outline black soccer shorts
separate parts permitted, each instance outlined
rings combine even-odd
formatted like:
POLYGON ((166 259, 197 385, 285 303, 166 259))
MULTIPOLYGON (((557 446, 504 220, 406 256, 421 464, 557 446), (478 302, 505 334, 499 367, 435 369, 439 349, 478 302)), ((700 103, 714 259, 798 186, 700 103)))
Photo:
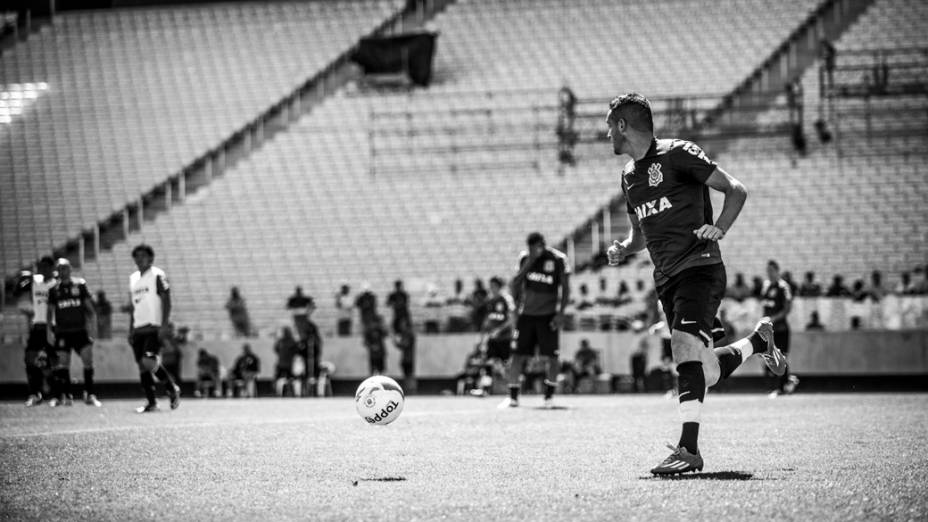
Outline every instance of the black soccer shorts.
POLYGON ((35 352, 44 351, 48 352, 52 351, 48 341, 47 325, 43 324, 36 324, 31 327, 28 337, 26 348, 27 352, 35 352))
POLYGON ((162 345, 159 330, 155 328, 146 328, 141 330, 137 330, 132 333, 131 344, 136 361, 138 362, 148 353, 155 355, 159 355, 162 345))
POLYGON ((553 357, 559 356, 559 331, 551 328, 551 323, 555 314, 540 316, 519 315, 514 334, 516 354, 530 357, 536 355, 536 347, 538 355, 553 357))
POLYGON ((775 325, 774 332, 774 343, 778 349, 785 354, 790 351, 790 331, 788 327, 782 328, 784 327, 777 328, 775 325))
POLYGON ((512 339, 507 337, 505 338, 492 338, 487 340, 487 359, 499 359, 506 362, 510 357, 512 346, 512 339))
POLYGON ((721 263, 699 266, 686 269, 672 277, 658 289, 658 295, 668 323, 672 331, 684 331, 701 339, 707 347, 712 340, 713 322, 725 292, 727 281, 725 266, 721 263))
POLYGON ((93 344, 93 340, 86 330, 69 332, 57 332, 55 340, 55 350, 58 352, 69 352, 72 350, 79 353, 86 347, 93 344))

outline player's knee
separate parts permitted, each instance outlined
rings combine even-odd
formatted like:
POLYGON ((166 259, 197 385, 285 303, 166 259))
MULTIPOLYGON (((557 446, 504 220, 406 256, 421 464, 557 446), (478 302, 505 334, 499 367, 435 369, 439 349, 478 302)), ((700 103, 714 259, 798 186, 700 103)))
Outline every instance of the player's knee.
POLYGON ((158 358, 156 354, 150 352, 146 352, 138 361, 139 367, 141 371, 146 371, 150 372, 155 370, 158 366, 158 358))
POLYGON ((674 330, 671 339, 671 348, 674 359, 677 363, 681 363, 691 361, 701 361, 701 352, 705 350, 705 346, 699 338, 695 335, 684 331, 674 330))

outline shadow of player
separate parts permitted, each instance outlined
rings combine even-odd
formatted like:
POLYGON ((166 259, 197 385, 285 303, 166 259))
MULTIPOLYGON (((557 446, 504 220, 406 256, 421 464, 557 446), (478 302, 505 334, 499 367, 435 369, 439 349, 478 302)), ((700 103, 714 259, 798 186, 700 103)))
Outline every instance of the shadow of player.
POLYGON ((730 481, 763 480, 758 478, 754 478, 753 474, 740 471, 717 471, 719 472, 699 473, 691 473, 668 476, 648 476, 638 477, 642 480, 707 480, 730 481))
POLYGON ((568 406, 555 405, 555 406, 546 407, 544 406, 537 406, 532 408, 532 409, 537 410, 558 411, 556 410, 567 410, 572 409, 568 406))

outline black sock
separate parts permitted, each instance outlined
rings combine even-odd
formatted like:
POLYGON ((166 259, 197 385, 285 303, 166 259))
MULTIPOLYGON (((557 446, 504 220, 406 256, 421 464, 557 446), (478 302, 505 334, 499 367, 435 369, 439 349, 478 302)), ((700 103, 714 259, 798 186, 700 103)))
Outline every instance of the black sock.
POLYGON ((154 377, 150 371, 142 371, 140 374, 140 378, 144 393, 149 404, 156 404, 155 395, 155 386, 154 377))
POLYGON ((715 348, 714 352, 719 361, 720 371, 720 379, 724 379, 731 375, 742 363, 743 360, 739 349, 737 349, 731 346, 723 346, 725 347, 715 348))
POLYGON ((84 382, 84 391, 89 395, 95 394, 94 387, 94 368, 86 368, 83 370, 84 382))
POLYGON ((518 400, 519 392, 519 385, 514 385, 510 384, 509 386, 509 390, 510 398, 513 400, 518 400))
POLYGON ((554 393, 556 388, 556 384, 551 384, 551 382, 546 380, 545 383, 544 399, 551 399, 554 393))
MULTIPOLYGON (((705 397, 705 377, 702 363, 698 361, 688 361, 677 365, 678 377, 679 401, 681 405, 689 401, 697 401, 701 404, 705 397)), ((685 421, 678 446, 686 448, 691 453, 696 454, 698 450, 697 440, 699 423, 695 421, 685 421)))
POLYGON ((684 422, 680 439, 678 446, 686 448, 690 453, 695 454, 698 452, 697 439, 698 441, 699 423, 697 422, 684 422))
POLYGON ((767 342, 761 338, 761 336, 756 332, 752 332, 748 337, 753 349, 753 354, 762 353, 766 352, 767 348, 767 342))

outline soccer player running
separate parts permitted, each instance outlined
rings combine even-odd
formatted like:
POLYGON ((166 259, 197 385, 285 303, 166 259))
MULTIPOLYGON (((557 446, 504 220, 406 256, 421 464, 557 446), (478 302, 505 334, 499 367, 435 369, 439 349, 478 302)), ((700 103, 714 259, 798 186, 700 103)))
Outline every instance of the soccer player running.
POLYGON ((546 369, 544 408, 553 408, 553 396, 557 381, 560 330, 564 323, 564 312, 569 300, 569 279, 570 269, 566 255, 555 249, 547 247, 543 235, 534 231, 527 238, 528 250, 521 254, 518 271, 511 283, 512 297, 519 303, 514 340, 514 351, 509 373, 509 397, 499 404, 499 408, 517 407, 519 403, 520 378, 526 361, 530 359, 537 353, 545 361, 546 369))
POLYGON ((729 375, 753 354, 761 354, 769 369, 780 376, 786 369, 786 359, 775 347, 771 322, 766 317, 760 321, 752 334, 728 346, 713 349, 713 321, 726 287, 726 275, 718 244, 734 223, 746 200, 747 192, 741 183, 711 161, 699 147, 689 141, 655 138, 650 102, 638 93, 628 93, 612 100, 607 117, 608 133, 615 154, 632 156, 621 175, 621 186, 626 198, 630 224, 629 236, 623 241, 615 241, 607 252, 610 265, 618 265, 625 257, 646 247, 654 264, 654 276, 659 298, 671 332, 671 349, 678 373, 679 409, 682 425, 681 437, 672 454, 650 472, 656 475, 668 475, 703 469, 703 461, 697 446, 701 408, 707 389, 729 375), (717 221, 713 224, 709 188, 722 192, 725 196, 722 210, 717 221))
MULTIPOLYGON (((779 264, 774 260, 769 260, 766 267, 768 279, 762 285, 763 309, 764 315, 769 317, 773 324, 774 343, 784 354, 788 354, 790 343, 790 329, 787 321, 787 317, 791 310, 792 294, 789 284, 781 278, 779 264)), ((776 377, 778 386, 768 394, 769 398, 776 398, 780 395, 792 393, 795 389, 799 382, 799 378, 789 374, 788 367, 786 372, 776 377)))
POLYGON ((150 245, 140 244, 133 249, 131 254, 138 270, 130 275, 130 293, 131 305, 129 338, 140 373, 141 384, 147 400, 146 404, 137 408, 135 412, 142 413, 158 411, 155 395, 155 376, 164 383, 169 396, 171 409, 176 409, 179 405, 180 389, 160 363, 160 351, 163 337, 171 335, 169 320, 171 308, 171 298, 169 284, 165 274, 160 268, 153 266, 154 252, 150 245))
POLYGON ((501 374, 510 358, 516 308, 512 297, 507 293, 503 292, 503 280, 498 277, 491 277, 489 284, 489 296, 485 304, 486 313, 481 330, 481 344, 486 343, 486 364, 478 388, 471 391, 471 395, 486 396, 491 392, 494 374, 498 368, 501 374))
POLYGON ((60 258, 57 263, 58 283, 49 293, 48 302, 48 323, 54 335, 55 362, 52 372, 52 388, 54 397, 48 402, 51 407, 60 404, 70 406, 72 402, 70 370, 71 351, 76 351, 82 360, 84 379, 84 403, 97 407, 103 406, 96 397, 94 389, 93 340, 96 336, 97 320, 91 296, 84 279, 71 275, 71 264, 66 258, 60 258))
POLYGON ((45 382, 44 368, 48 365, 48 356, 52 351, 49 339, 47 307, 49 292, 57 283, 54 274, 54 261, 51 257, 45 256, 40 259, 36 266, 35 272, 23 271, 14 294, 18 297, 28 292, 30 294, 31 308, 22 311, 30 321, 30 329, 25 350, 24 360, 28 385, 29 395, 25 403, 26 407, 36 406, 43 401, 43 389, 45 382))

